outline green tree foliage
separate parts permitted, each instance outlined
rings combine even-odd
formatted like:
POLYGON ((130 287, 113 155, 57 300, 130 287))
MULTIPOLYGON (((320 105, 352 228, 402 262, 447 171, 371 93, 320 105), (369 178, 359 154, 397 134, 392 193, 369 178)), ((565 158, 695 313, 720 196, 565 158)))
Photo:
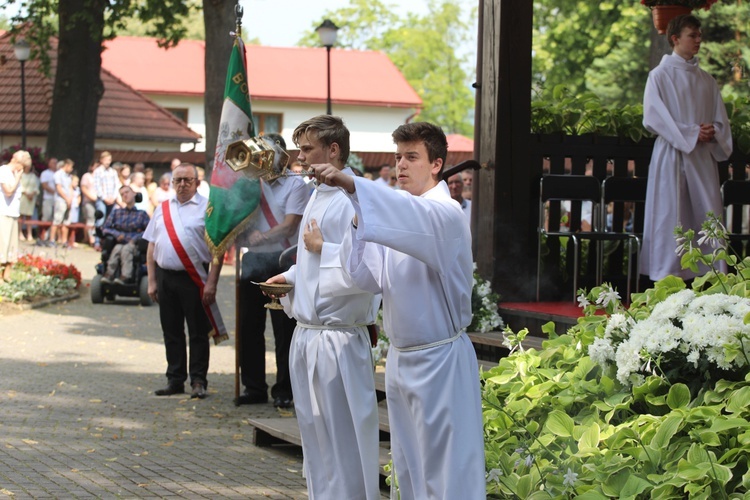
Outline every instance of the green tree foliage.
POLYGON ((746 0, 721 0, 707 12, 701 10, 698 14, 703 22, 702 28, 704 35, 701 51, 702 56, 701 63, 702 67, 716 78, 725 96, 733 95, 746 97, 750 96, 750 51, 748 47, 750 32, 750 3, 746 0))
POLYGON ((641 101, 648 70, 648 38, 651 20, 646 10, 635 0, 628 2, 607 1, 597 2, 578 0, 536 0, 535 5, 532 73, 535 81, 549 88, 564 84, 574 95, 592 91, 608 103, 632 103, 641 101))
MULTIPOLYGON (((550 89, 563 83, 575 96, 593 91, 605 104, 617 106, 641 102, 649 67, 649 52, 651 45, 652 18, 649 11, 636 0, 625 2, 610 0, 595 2, 584 0, 534 0, 533 74, 535 83, 550 89)), ((747 96, 750 92, 749 78, 750 56, 747 40, 750 23, 750 3, 746 0, 720 0, 708 11, 700 10, 693 13, 703 21, 704 40, 700 53, 701 66, 716 78, 725 95, 747 96)))
MULTIPOLYGON (((202 3, 198 0, 188 0, 186 3, 188 10, 187 14, 181 21, 181 25, 185 28, 183 39, 200 40, 205 39, 205 29, 204 25, 202 3)), ((143 22, 137 17, 127 17, 122 20, 121 27, 118 31, 118 35, 123 36, 134 36, 145 37, 154 36, 154 33, 158 33, 158 29, 154 21, 143 22)))
POLYGON ((423 108, 416 120, 431 121, 439 124, 448 132, 473 136, 473 125, 470 121, 474 106, 474 95, 470 85, 469 75, 473 75, 476 62, 469 59, 469 55, 459 55, 455 49, 468 41, 476 27, 476 11, 472 8, 466 8, 467 3, 459 0, 433 0, 429 3, 428 14, 421 16, 412 13, 403 18, 396 16, 394 6, 385 4, 379 0, 350 0, 350 6, 326 12, 300 40, 299 45, 310 46, 320 45, 314 29, 326 18, 330 19, 341 28, 338 34, 337 46, 363 50, 378 50, 386 53, 423 100, 423 108))

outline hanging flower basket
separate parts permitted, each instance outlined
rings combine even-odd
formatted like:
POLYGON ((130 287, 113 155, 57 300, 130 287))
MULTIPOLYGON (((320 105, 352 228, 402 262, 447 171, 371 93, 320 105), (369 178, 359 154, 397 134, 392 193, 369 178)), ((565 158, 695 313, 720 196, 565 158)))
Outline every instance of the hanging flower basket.
POLYGON ((693 10, 689 7, 678 5, 653 5, 651 8, 654 25, 660 35, 666 34, 667 27, 670 21, 678 15, 688 14, 693 10))

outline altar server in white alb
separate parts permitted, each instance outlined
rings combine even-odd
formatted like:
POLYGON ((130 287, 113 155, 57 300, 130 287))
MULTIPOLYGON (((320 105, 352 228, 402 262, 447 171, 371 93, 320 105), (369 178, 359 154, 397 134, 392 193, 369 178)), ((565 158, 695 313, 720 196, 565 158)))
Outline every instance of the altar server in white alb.
POLYGON ((673 233, 675 226, 681 224, 684 228, 698 231, 708 211, 720 216, 722 208, 717 162, 728 159, 732 151, 732 138, 725 106, 714 78, 700 68, 696 55, 700 48, 702 37, 699 19, 690 15, 682 15, 671 20, 666 32, 674 53, 663 56, 661 63, 650 72, 644 95, 644 126, 657 136, 650 163, 645 214, 641 272, 656 281, 672 274, 687 279, 696 276, 692 271, 681 269, 679 256, 675 254, 676 245, 673 233))
MULTIPOLYGON (((370 337, 366 325, 374 323, 381 299, 355 286, 342 265, 340 243, 349 230, 354 211, 346 195, 337 188, 320 184, 314 191, 302 217, 296 264, 286 272, 267 281, 295 284, 289 296, 292 315, 297 321, 290 352, 289 363, 296 414, 301 435, 309 498, 319 500, 360 499, 379 499, 379 430, 370 337)), ((319 115, 300 124, 293 133, 293 139, 300 151, 298 158, 304 165, 325 164, 345 177, 354 176, 351 169, 345 167, 349 152, 349 131, 338 116, 319 115)))
POLYGON ((386 393, 391 434, 391 453, 402 499, 456 499, 469 500, 485 498, 485 468, 478 364, 473 346, 463 330, 472 322, 471 299, 473 272, 469 224, 458 203, 452 199, 446 183, 440 180, 447 153, 446 137, 440 128, 430 123, 420 122, 402 125, 394 131, 399 190, 390 190, 368 180, 344 175, 329 166, 315 166, 317 180, 328 185, 343 187, 357 212, 343 245, 351 246, 347 266, 355 282, 360 288, 383 294, 383 327, 391 342, 386 364, 386 393))

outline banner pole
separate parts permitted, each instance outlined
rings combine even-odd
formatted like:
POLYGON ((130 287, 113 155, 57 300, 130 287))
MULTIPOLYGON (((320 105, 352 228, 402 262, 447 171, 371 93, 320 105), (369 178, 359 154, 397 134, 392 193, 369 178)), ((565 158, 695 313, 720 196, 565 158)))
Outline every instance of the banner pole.
POLYGON ((235 406, 239 406, 240 388, 240 368, 241 346, 241 317, 239 308, 240 306, 240 286, 241 274, 242 256, 239 246, 235 246, 235 312, 235 362, 234 397, 235 406))

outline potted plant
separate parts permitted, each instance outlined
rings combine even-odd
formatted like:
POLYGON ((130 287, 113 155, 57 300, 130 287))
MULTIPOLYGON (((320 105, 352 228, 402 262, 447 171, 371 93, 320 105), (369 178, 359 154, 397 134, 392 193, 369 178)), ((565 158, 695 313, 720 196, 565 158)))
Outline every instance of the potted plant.
POLYGON ((654 25, 660 34, 665 34, 668 23, 675 17, 679 15, 688 14, 695 9, 702 9, 707 10, 715 3, 719 0, 641 0, 641 4, 651 8, 654 25))

